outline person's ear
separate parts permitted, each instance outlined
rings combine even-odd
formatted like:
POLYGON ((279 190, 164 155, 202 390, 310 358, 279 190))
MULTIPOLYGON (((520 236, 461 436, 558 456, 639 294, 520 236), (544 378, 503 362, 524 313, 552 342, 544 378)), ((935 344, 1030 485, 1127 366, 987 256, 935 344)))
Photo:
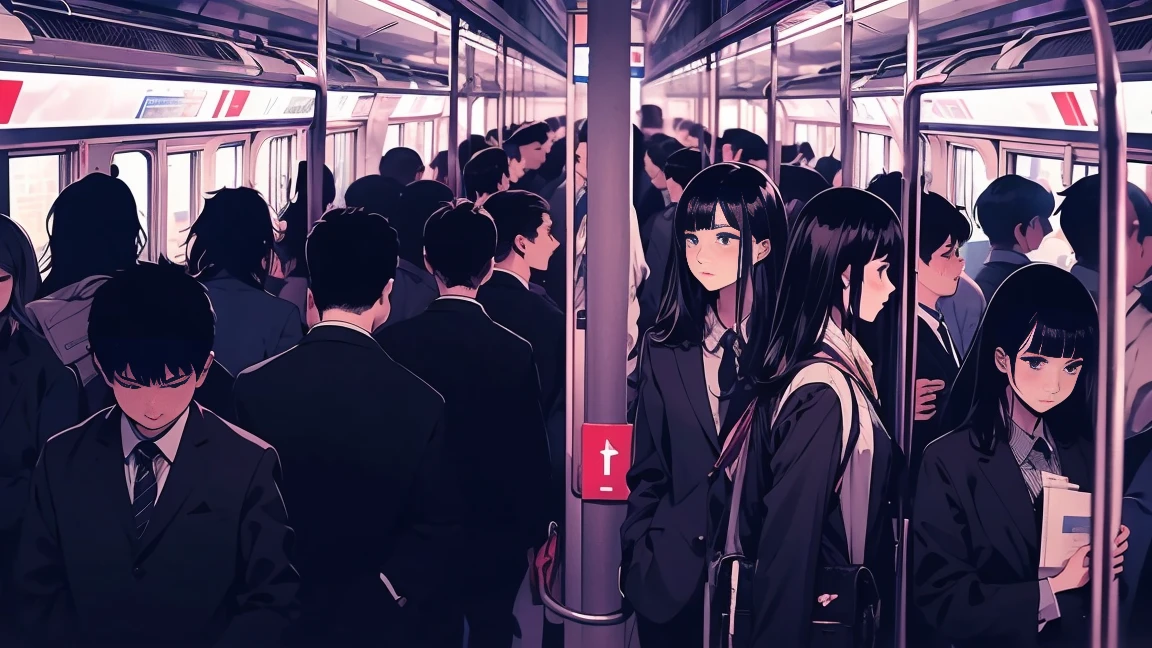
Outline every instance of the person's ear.
POLYGON ((516 235, 514 239, 513 243, 515 250, 523 256, 526 252, 526 248, 529 242, 528 242, 527 238, 522 235, 516 235))
POLYGON ((196 380, 196 389, 199 389, 207 379, 209 370, 214 361, 214 352, 210 352, 202 370, 196 380))
POLYGON ((771 241, 766 238, 761 241, 755 241, 753 244, 753 264, 757 264, 767 258, 771 252, 771 241))
POLYGON ((1011 359, 1001 347, 996 347, 994 354, 994 361, 996 366, 999 371, 1007 375, 1011 375, 1011 359))

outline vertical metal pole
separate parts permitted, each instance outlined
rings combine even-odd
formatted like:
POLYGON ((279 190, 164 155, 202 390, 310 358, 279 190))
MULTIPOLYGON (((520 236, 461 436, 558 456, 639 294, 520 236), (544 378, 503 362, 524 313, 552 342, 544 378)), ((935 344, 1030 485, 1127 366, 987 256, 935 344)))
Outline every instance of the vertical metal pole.
POLYGON ((767 101, 767 133, 765 139, 768 144, 768 171, 773 180, 778 184, 780 176, 780 150, 781 142, 777 141, 778 122, 777 99, 778 95, 779 39, 779 30, 777 25, 773 24, 770 29, 770 70, 769 83, 765 93, 767 101))
MULTIPOLYGON (((565 397, 566 452, 565 531, 565 574, 570 575, 563 581, 566 601, 581 601, 582 579, 574 576, 582 574, 583 567, 582 536, 577 530, 583 527, 583 508, 577 492, 580 475, 577 468, 582 440, 581 429, 575 420, 577 394, 585 391, 576 389, 576 314, 574 310, 574 284, 575 242, 577 230, 575 226, 575 208, 578 179, 575 170, 575 152, 577 147, 578 131, 576 127, 577 105, 574 62, 575 58, 577 12, 568 12, 567 17, 567 60, 566 112, 568 128, 565 143, 565 239, 565 298, 564 307, 566 328, 565 397)), ((570 646, 584 646, 581 625, 566 622, 564 634, 566 644, 570 646)))
POLYGON ((323 199, 323 173, 325 158, 327 102, 327 65, 328 59, 327 44, 328 0, 317 0, 317 67, 316 71, 317 91, 312 120, 308 130, 307 180, 308 192, 308 218, 310 226, 322 218, 325 206, 323 199))
MULTIPOLYGON (((475 62, 476 48, 470 45, 466 45, 465 50, 465 67, 466 91, 464 95, 466 106, 466 122, 464 130, 465 136, 469 140, 473 132, 473 92, 476 88, 476 79, 475 62)), ((469 160, 463 159, 458 161, 461 169, 466 165, 469 160)), ((461 190, 463 194, 463 187, 461 190)))
POLYGON ((448 139, 448 185, 456 196, 461 196, 460 179, 460 162, 458 158, 459 134, 459 100, 460 94, 459 79, 460 37, 460 19, 454 11, 451 18, 451 34, 449 71, 450 81, 450 105, 448 139))
MULTIPOLYGON (((626 423, 628 299, 631 191, 630 39, 631 19, 630 3, 613 0, 588 0, 589 96, 597 99, 589 102, 588 151, 596 155, 597 165, 589 165, 586 296, 587 327, 586 346, 586 420, 590 423, 619 424, 626 423)), ((620 561, 619 531, 626 510, 622 503, 583 502, 582 535, 583 562, 581 604, 587 613, 607 613, 617 611, 621 603, 618 568, 620 561)), ((624 625, 584 629, 585 645, 612 648, 625 644, 624 625)))
MULTIPOLYGON (((710 148, 711 157, 713 161, 719 161, 721 156, 719 138, 721 134, 720 125, 720 93, 719 89, 720 69, 719 64, 720 52, 715 52, 709 56, 710 69, 708 79, 708 87, 710 106, 710 129, 712 133, 712 140, 710 148)), ((737 65, 735 60, 732 65, 737 65)))
POLYGON ((851 68, 854 19, 854 0, 843 0, 842 41, 840 83, 840 121, 842 176, 842 185, 848 187, 854 186, 855 166, 854 136, 853 127, 854 105, 852 99, 852 83, 851 68))
MULTIPOLYGON (((1092 556, 1110 557, 1119 528, 1121 511, 1124 438, 1123 430, 1125 357, 1126 253, 1127 152, 1121 80, 1114 40, 1102 0, 1084 0, 1096 56, 1099 127, 1099 156, 1102 193, 1099 204, 1101 277, 1099 296, 1099 365, 1097 393, 1092 529, 1092 556)), ((1111 575, 1111 559, 1093 559, 1091 563, 1091 647, 1110 648, 1117 645, 1119 600, 1117 582, 1111 575)))
POLYGON ((504 36, 501 34, 499 43, 500 61, 500 69, 502 77, 500 83, 500 93, 498 101, 499 118, 497 138, 501 146, 504 141, 504 132, 508 124, 507 116, 509 87, 508 86, 508 75, 507 46, 504 41, 504 36))
MULTIPOLYGON (((704 114, 704 96, 705 87, 703 75, 707 70, 699 70, 694 73, 697 84, 697 97, 694 103, 695 113, 694 122, 703 128, 704 114)), ((710 151, 705 148, 703 138, 700 138, 699 146, 701 157, 706 167, 709 160, 710 151)))

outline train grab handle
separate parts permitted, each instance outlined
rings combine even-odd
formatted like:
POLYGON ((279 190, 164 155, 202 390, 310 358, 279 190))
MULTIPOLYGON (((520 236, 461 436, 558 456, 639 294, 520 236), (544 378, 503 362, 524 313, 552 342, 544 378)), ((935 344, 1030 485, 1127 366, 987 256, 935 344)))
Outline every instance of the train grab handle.
POLYGON ((548 531, 548 537, 541 549, 533 558, 531 566, 533 583, 541 601, 546 608, 564 620, 587 626, 611 626, 623 623, 628 616, 622 611, 605 614, 590 614, 570 609, 553 597, 550 590, 556 580, 556 570, 560 564, 558 526, 555 522, 551 522, 548 531))

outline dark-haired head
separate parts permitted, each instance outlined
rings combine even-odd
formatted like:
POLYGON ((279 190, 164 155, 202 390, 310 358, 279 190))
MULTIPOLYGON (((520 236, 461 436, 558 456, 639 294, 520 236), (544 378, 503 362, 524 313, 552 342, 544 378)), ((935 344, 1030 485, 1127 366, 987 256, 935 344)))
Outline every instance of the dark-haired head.
POLYGON ((703 169, 703 161, 699 150, 682 147, 668 155, 667 159, 663 168, 671 201, 675 203, 679 202, 685 188, 690 182, 703 169))
POLYGON ((88 326, 89 344, 101 373, 114 390, 128 385, 141 386, 176 383, 180 376, 202 376, 206 373, 214 340, 215 318, 207 291, 199 281, 186 274, 183 267, 161 258, 158 263, 141 262, 117 272, 97 289, 91 303, 88 326))
POLYGON ((800 155, 798 145, 791 144, 781 146, 781 165, 790 165, 795 163, 796 159, 800 155))
POLYGON ((464 179, 466 191, 469 200, 475 201, 480 195, 490 195, 507 189, 510 181, 509 174, 509 160, 502 148, 488 148, 477 153, 464 167, 464 179))
POLYGON ((132 192, 123 181, 101 173, 92 173, 65 188, 54 202, 47 218, 47 227, 50 233, 47 263, 43 266, 48 273, 37 297, 43 297, 91 276, 112 274, 117 271, 134 265, 146 242, 146 237, 132 192))
POLYGON ((202 281, 223 271, 254 287, 261 288, 267 275, 267 269, 274 240, 272 221, 273 215, 264 199, 256 190, 249 188, 225 188, 211 193, 201 213, 191 227, 186 244, 191 244, 187 256, 188 272, 202 281))
MULTIPOLYGON (((1075 253, 1077 262, 1092 270, 1100 270, 1099 248, 1100 242, 1099 218, 1101 193, 1100 175, 1094 174, 1081 179, 1060 193, 1064 199, 1058 210, 1061 229, 1075 253)), ((1142 189, 1129 181, 1127 185, 1127 229, 1130 238, 1135 235, 1138 246, 1148 234, 1152 234, 1152 203, 1142 189)))
POLYGON ((1095 303, 1085 287, 1070 273, 1048 264, 1032 264, 1018 269, 1003 282, 992 297, 944 407, 943 422, 947 429, 969 428, 977 447, 990 453, 997 443, 1011 439, 1011 407, 1026 407, 1042 418, 1057 442, 1066 443, 1076 437, 1089 435, 1092 428, 1092 400, 1096 382, 1098 321, 1095 303))
POLYGON ((750 163, 754 161, 763 162, 767 161, 767 145, 762 137, 748 130, 739 128, 733 128, 725 131, 721 139, 722 149, 722 160, 727 161, 737 161, 750 163))
POLYGON ((426 263, 438 282, 445 288, 478 289, 490 276, 493 268, 497 237, 497 230, 493 219, 482 209, 477 208, 471 201, 459 200, 438 210, 429 218, 424 230, 424 250, 426 263))
MULTIPOLYGON (((298 166, 295 187, 295 196, 294 201, 306 204, 306 200, 308 193, 308 184, 307 161, 299 161, 298 166)), ((322 192, 322 201, 325 209, 335 201, 336 197, 336 189, 334 176, 330 168, 326 164, 323 169, 322 192)))
POLYGON ((478 153, 491 147, 483 136, 472 134, 468 139, 461 142, 458 147, 458 164, 462 168, 478 153))
POLYGON ((801 142, 798 147, 799 154, 802 156, 805 162, 809 163, 816 159, 815 153, 810 143, 808 142, 801 142))
POLYGON ((1010 249, 1021 241, 1030 246, 1033 241, 1039 246, 1039 239, 1051 231, 1050 218, 1056 204, 1051 193, 1038 183, 1019 175, 1005 175, 992 181, 979 197, 974 206, 976 219, 993 248, 1010 249))
MULTIPOLYGON (((429 165, 434 173, 433 180, 446 184, 448 180, 448 152, 445 150, 438 152, 429 165)), ((392 180, 398 184, 402 184, 397 181, 392 180)))
POLYGON ((33 325, 27 314, 26 305, 35 298, 41 283, 35 251, 27 234, 19 224, 5 215, 0 215, 0 338, 4 337, 13 325, 38 334, 37 328, 33 325))
POLYGON ((551 147, 550 130, 545 122, 536 122, 526 124, 517 129, 506 141, 504 147, 511 160, 517 161, 522 164, 525 171, 533 171, 541 167, 551 147), (508 149, 515 146, 515 154, 508 149))
POLYGON ((667 189, 667 179, 665 173, 665 167, 671 154, 684 148, 678 141, 667 136, 660 138, 653 136, 648 139, 643 150, 644 156, 644 167, 654 186, 662 191, 667 189))
POLYGON ((398 245, 396 232, 383 216, 358 208, 345 208, 328 212, 312 229, 307 242, 307 251, 309 270, 309 294, 312 303, 323 320, 326 312, 335 309, 361 315, 372 310, 372 328, 386 321, 390 310, 389 295, 396 272, 398 245))
POLYGON ((828 182, 830 186, 836 186, 836 177, 840 172, 842 168, 842 163, 834 157, 829 156, 818 159, 815 165, 814 169, 828 182))
POLYGON ((379 174, 385 177, 389 177, 404 185, 408 184, 422 178, 425 168, 419 153, 412 149, 405 147, 395 147, 386 151, 379 162, 379 174))
MULTIPOLYGON (((277 245, 278 253, 286 268, 291 268, 289 275, 295 277, 307 277, 308 272, 305 254, 305 244, 309 228, 307 178, 307 161, 301 161, 298 165, 296 196, 293 202, 289 204, 280 217, 284 227, 283 240, 277 245)), ((334 176, 326 164, 323 168, 323 203, 325 210, 335 200, 336 194, 334 176)))
POLYGON ((429 217, 443 206, 452 202, 454 198, 452 191, 444 184, 431 180, 420 180, 405 187, 394 215, 390 222, 397 232, 399 240, 399 257, 420 268, 424 268, 424 228, 429 217))
POLYGON ((653 130, 658 131, 664 129, 664 119, 662 110, 660 106, 649 104, 645 104, 640 107, 638 112, 640 127, 645 130, 653 130))
POLYGON ((867 191, 879 197, 894 210, 897 216, 901 216, 902 204, 902 174, 898 172, 891 172, 874 177, 867 186, 867 191))
MULTIPOLYGON (((705 335, 705 319, 709 311, 715 312, 720 291, 735 285, 736 312, 748 318, 749 348, 758 349, 771 317, 783 262, 783 251, 787 244, 788 234, 783 204, 777 189, 764 171, 748 165, 733 163, 721 163, 704 169, 687 186, 677 208, 671 257, 664 296, 652 335, 654 340, 667 344, 700 343, 705 335)), ((736 322, 723 322, 731 328, 736 322)))
POLYGON ((361 208, 368 212, 380 215, 391 221, 404 188, 394 179, 372 174, 355 180, 347 189, 345 195, 345 205, 350 208, 361 208))
POLYGON ((546 270, 550 259, 558 246, 558 242, 551 234, 552 223, 549 213, 549 205, 544 199, 533 193, 520 190, 510 190, 494 194, 483 204, 483 208, 494 220, 497 230, 497 241, 494 258, 496 262, 504 262, 512 253, 522 257, 531 269, 546 270))
POLYGON ((842 187, 825 190, 807 202, 791 225, 791 233, 768 343, 762 361, 754 361, 755 366, 762 368, 761 380, 776 387, 775 379, 787 376, 798 363, 814 356, 818 351, 830 319, 839 318, 843 330, 855 336, 857 322, 874 322, 894 289, 892 279, 899 276, 903 249, 898 219, 892 210, 878 197, 859 189, 842 187))

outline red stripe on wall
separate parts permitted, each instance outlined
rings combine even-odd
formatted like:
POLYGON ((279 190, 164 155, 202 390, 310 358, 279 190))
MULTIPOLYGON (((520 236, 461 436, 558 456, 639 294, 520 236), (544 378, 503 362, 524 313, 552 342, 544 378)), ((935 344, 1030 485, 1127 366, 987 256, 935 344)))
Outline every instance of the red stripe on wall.
POLYGON ((251 92, 247 90, 238 90, 233 92, 233 97, 230 103, 225 116, 229 118, 240 116, 244 106, 251 92))
POLYGON ((212 117, 215 118, 219 117, 228 97, 229 91, 226 90, 222 92, 214 111, 212 117))
POLYGON ((19 80, 0 80, 0 124, 9 124, 14 111, 15 105, 22 87, 23 82, 19 80))

